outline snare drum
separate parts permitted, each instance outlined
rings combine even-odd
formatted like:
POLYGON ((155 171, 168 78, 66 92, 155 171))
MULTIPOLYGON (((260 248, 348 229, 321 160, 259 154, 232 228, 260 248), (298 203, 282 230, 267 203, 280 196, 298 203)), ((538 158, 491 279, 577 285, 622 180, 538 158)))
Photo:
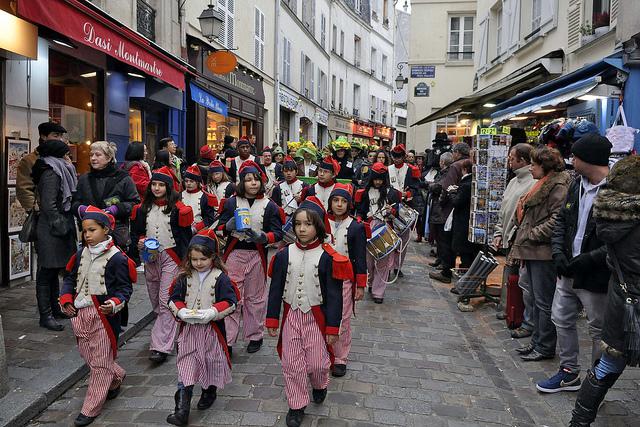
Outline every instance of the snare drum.
POLYGON ((393 218, 393 226, 397 234, 401 235, 405 233, 407 229, 411 228, 418 221, 419 213, 414 209, 405 204, 401 204, 399 209, 398 216, 393 218))
POLYGON ((296 241, 296 237, 294 233, 293 226, 293 217, 292 215, 282 227, 283 235, 283 241, 288 244, 294 243, 296 241))
POLYGON ((392 253, 400 244, 401 240, 391 227, 383 224, 372 231, 372 237, 367 242, 367 251, 377 260, 384 258, 392 253))

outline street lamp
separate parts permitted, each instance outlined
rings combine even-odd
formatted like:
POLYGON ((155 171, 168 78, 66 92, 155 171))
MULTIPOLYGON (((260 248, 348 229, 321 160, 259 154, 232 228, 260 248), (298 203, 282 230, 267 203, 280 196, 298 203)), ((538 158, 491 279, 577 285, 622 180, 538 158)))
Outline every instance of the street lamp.
POLYGON ((395 84, 398 91, 402 89, 404 85, 408 83, 408 78, 404 77, 402 73, 402 71, 404 64, 408 64, 408 62, 401 62, 397 64, 397 67, 400 71, 399 75, 398 75, 395 80, 395 84))
POLYGON ((202 34, 205 38, 211 42, 219 37, 219 34, 222 28, 223 21, 218 10, 215 9, 211 1, 207 9, 204 10, 198 18, 200 25, 202 34))

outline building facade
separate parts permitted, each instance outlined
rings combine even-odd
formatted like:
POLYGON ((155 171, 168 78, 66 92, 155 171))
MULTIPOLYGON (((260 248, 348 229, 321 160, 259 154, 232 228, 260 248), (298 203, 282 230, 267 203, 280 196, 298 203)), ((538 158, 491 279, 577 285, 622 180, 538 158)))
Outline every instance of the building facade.
MULTIPOLYGON (((408 71, 410 28, 410 15, 407 11, 409 5, 405 2, 403 10, 396 10, 396 17, 394 47, 394 62, 392 68, 392 76, 394 79, 402 74, 401 78, 405 77, 408 71)), ((401 89, 395 88, 393 100, 393 115, 394 123, 393 125, 396 129, 396 143, 406 145, 407 125, 407 115, 408 85, 403 83, 401 89)))

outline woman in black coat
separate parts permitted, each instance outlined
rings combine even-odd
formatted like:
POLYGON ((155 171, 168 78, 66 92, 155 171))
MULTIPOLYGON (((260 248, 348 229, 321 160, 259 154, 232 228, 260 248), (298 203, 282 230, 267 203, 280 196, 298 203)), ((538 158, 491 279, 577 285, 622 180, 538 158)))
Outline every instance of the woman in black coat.
POLYGON ((90 160, 91 164, 91 171, 79 177, 77 190, 73 197, 72 210, 75 215, 80 215, 79 210, 81 211, 89 205, 95 206, 112 214, 116 220, 116 225, 112 234, 116 245, 126 251, 130 245, 129 220, 133 206, 140 203, 140 198, 134 182, 126 170, 117 168, 115 162, 116 148, 115 144, 104 141, 96 141, 91 146, 90 160))
POLYGON ((452 233, 452 246, 456 255, 460 256, 461 260, 460 268, 469 268, 478 252, 479 252, 479 246, 470 242, 468 238, 469 228, 470 211, 472 183, 472 164, 471 160, 467 159, 462 162, 462 171, 463 175, 456 189, 448 193, 454 208, 453 212, 452 233))
POLYGON ((67 263, 76 250, 76 230, 72 210, 72 193, 76 190, 77 182, 76 171, 68 156, 69 148, 65 142, 58 140, 52 140, 40 145, 39 150, 40 157, 36 162, 32 170, 32 177, 37 189, 36 197, 39 213, 37 228, 37 239, 35 246, 38 257, 38 269, 36 279, 36 293, 41 327, 60 332, 64 327, 56 322, 55 318, 67 318, 62 313, 58 303, 59 291, 59 274, 65 267, 67 263))

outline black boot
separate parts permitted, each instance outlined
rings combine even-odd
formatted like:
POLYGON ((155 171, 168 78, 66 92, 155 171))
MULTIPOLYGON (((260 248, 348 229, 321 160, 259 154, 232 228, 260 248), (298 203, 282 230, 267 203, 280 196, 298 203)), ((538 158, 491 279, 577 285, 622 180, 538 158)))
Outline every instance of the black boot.
POLYGON ((597 379, 594 371, 589 370, 582 384, 578 394, 570 423, 570 427, 589 427, 596 417, 598 409, 604 398, 609 388, 611 388, 620 375, 620 373, 608 374, 601 380, 597 379))
MULTIPOLYGON (((65 327, 59 324, 54 318, 52 314, 52 296, 50 280, 53 280, 54 272, 49 269, 41 269, 38 273, 36 284, 36 291, 37 303, 40 316, 40 326, 53 331, 62 331, 65 327)), ((57 281, 57 272, 55 277, 57 281)))
POLYGON ((250 341, 248 346, 247 347, 247 353, 254 353, 260 350, 261 347, 263 343, 263 339, 259 339, 261 340, 252 340, 250 341))
POLYGON ((39 323, 41 327, 54 331, 60 331, 64 330, 64 326, 58 323, 55 319, 50 313, 49 315, 45 317, 41 317, 39 323))
POLYGON ((197 404, 197 408, 200 410, 209 409, 215 401, 217 397, 217 386, 210 386, 210 387, 202 389, 202 394, 197 404))
POLYGON ((304 418, 304 411, 306 407, 295 410, 290 408, 286 416, 286 423, 287 427, 298 427, 301 425, 304 418))
POLYGON ((193 389, 193 386, 183 388, 179 389, 175 394, 174 398, 175 400, 175 412, 167 417, 167 422, 174 425, 181 426, 187 425, 190 411, 190 407, 193 389))

